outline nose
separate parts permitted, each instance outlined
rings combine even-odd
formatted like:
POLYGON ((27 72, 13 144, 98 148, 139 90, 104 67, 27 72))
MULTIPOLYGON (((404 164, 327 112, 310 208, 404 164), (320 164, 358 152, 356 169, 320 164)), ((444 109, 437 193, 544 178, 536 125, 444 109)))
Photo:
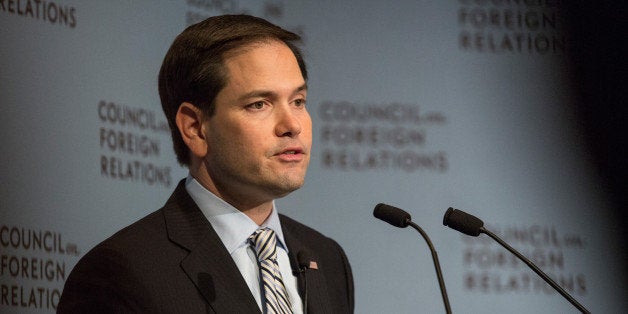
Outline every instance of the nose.
POLYGON ((276 135, 280 137, 294 137, 302 132, 302 122, 301 120, 303 115, 307 115, 307 112, 300 112, 292 108, 288 105, 282 106, 276 110, 277 116, 277 121, 276 125, 275 130, 276 135))

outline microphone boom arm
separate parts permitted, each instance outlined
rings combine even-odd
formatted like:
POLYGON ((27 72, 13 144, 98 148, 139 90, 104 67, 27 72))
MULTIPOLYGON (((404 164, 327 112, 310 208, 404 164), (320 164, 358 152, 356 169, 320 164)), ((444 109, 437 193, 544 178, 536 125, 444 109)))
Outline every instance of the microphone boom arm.
POLYGON ((441 293, 443 300, 445 308, 447 314, 452 314, 443 278, 438 258, 437 253, 432 244, 430 239, 420 226, 419 226, 408 219, 407 224, 419 232, 425 240, 430 250, 437 275, 441 293))
POLYGON ((579 310, 583 313, 587 314, 591 313, 559 285, 538 267, 524 256, 505 242, 495 234, 483 227, 480 227, 480 232, 486 234, 497 242, 521 260, 537 274, 564 297, 579 310))

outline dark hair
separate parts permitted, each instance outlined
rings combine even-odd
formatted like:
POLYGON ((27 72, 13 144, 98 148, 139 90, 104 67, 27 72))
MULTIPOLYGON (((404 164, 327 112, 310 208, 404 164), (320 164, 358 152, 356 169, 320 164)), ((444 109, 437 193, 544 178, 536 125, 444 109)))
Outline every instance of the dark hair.
POLYGON ((295 45, 301 39, 299 35, 283 29, 263 19, 247 15, 224 15, 212 17, 188 27, 174 40, 165 57, 161 67, 158 80, 159 92, 163 110, 166 116, 171 132, 175 154, 180 164, 189 166, 190 160, 190 154, 188 148, 183 141, 175 122, 176 114, 180 105, 184 102, 192 103, 208 116, 213 115, 215 97, 225 86, 228 78, 223 63, 226 54, 254 43, 274 40, 281 41, 289 47, 296 58, 303 77, 307 82, 307 73, 305 64, 300 51, 295 45))

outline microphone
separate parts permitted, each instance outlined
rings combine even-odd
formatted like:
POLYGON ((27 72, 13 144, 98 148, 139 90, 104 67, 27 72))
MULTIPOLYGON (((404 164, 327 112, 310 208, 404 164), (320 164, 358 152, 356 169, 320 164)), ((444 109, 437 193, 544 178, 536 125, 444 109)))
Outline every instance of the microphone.
POLYGON ((445 308, 447 314, 451 314, 451 310, 438 258, 437 253, 432 244, 430 239, 421 227, 411 221, 411 215, 401 209, 387 204, 380 203, 375 206, 373 214, 375 217, 388 223, 396 227, 403 228, 407 227, 409 225, 419 232, 427 243, 431 253, 439 285, 445 308))
POLYGON ((481 232, 486 234, 516 256, 532 269, 533 271, 543 279, 579 310, 583 313, 591 313, 587 309, 578 302, 568 293, 530 260, 513 248, 492 232, 484 228, 482 220, 472 215, 460 210, 449 207, 446 212, 443 219, 443 224, 453 229, 471 236, 478 236, 481 232))
POLYGON ((318 265, 310 251, 306 249, 302 249, 296 254, 298 268, 297 272, 299 275, 303 274, 303 313, 307 313, 308 294, 307 275, 307 270, 311 269, 315 270, 318 269, 318 265))
POLYGON ((443 219, 443 224, 463 233, 472 236, 478 236, 483 228, 483 221, 476 217, 472 215, 456 209, 450 208, 446 212, 443 219))
POLYGON ((407 227, 411 219, 410 214, 399 208, 385 204, 380 203, 375 206, 373 214, 375 217, 386 222, 396 227, 403 228, 407 227))
POLYGON ((304 272, 307 269, 318 269, 318 265, 310 251, 304 249, 304 250, 299 251, 297 254, 297 260, 300 272, 304 272))

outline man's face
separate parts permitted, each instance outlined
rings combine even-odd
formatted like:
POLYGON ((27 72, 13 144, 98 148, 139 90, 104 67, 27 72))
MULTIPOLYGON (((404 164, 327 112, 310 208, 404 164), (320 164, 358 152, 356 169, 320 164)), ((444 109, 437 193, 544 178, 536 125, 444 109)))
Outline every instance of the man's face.
POLYGON ((209 175, 221 196, 242 202, 264 202, 286 195, 302 186, 310 156, 312 129, 311 119, 305 105, 307 89, 298 64, 291 50, 283 43, 273 41, 253 45, 225 59, 225 67, 228 73, 226 86, 219 92, 215 100, 215 113, 204 122, 204 131, 207 140, 208 152, 204 160, 209 175))

